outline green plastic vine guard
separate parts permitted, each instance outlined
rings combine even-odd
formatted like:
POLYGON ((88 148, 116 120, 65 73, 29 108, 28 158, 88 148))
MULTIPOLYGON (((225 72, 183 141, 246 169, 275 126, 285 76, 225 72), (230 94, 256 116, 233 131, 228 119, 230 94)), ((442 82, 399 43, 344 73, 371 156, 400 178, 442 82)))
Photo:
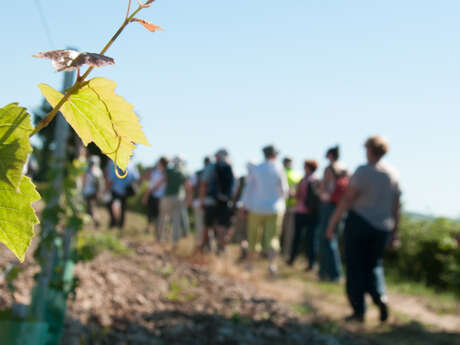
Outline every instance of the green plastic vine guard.
POLYGON ((66 315, 67 297, 71 290, 73 281, 74 262, 69 260, 64 264, 63 282, 64 290, 49 289, 46 297, 43 302, 46 306, 45 317, 45 322, 15 321, 0 321, 0 345, 58 345, 61 340, 64 328, 65 319, 66 315))
MULTIPOLYGON (((0 321, 0 345, 59 345, 63 331, 66 311, 67 297, 73 287, 73 276, 74 262, 67 259, 69 253, 64 249, 64 255, 56 256, 58 246, 54 243, 47 243, 47 239, 53 239, 53 232, 58 223, 53 220, 57 213, 48 215, 50 219, 42 222, 41 236, 43 247, 39 247, 38 257, 41 262, 42 269, 32 293, 32 301, 29 307, 28 314, 24 321, 10 320, 0 321), (58 275, 62 272, 60 279, 52 282, 52 275, 58 275)), ((88 96, 90 101, 95 98, 96 110, 100 103, 101 91, 105 96, 103 104, 105 109, 108 104, 114 104, 113 109, 109 108, 110 112, 108 122, 118 138, 118 147, 112 158, 117 166, 122 137, 127 140, 124 146, 124 162, 126 167, 135 143, 150 146, 138 122, 139 118, 134 113, 132 105, 126 102, 120 104, 120 97, 114 93, 116 84, 103 78, 94 78, 89 81, 85 81, 89 74, 97 64, 91 64, 86 61, 90 66, 83 75, 79 75, 77 81, 73 84, 73 73, 66 72, 64 76, 69 85, 63 89, 70 89, 64 96, 50 87, 46 87, 48 97, 44 96, 52 103, 49 98, 53 96, 58 97, 54 108, 35 128, 29 136, 33 135, 49 124, 61 110, 64 115, 70 109, 69 105, 60 109, 73 96, 74 104, 77 93, 87 91, 84 87, 91 84, 99 87, 95 97, 92 93, 88 96), (117 113, 122 120, 123 125, 115 130, 112 114, 117 113), (130 123, 126 123, 126 114, 132 114, 130 123), (118 132, 123 129, 123 136, 118 132)), ((102 50, 100 54, 91 54, 100 58, 115 41, 128 24, 132 22, 139 22, 147 29, 152 32, 163 29, 155 25, 134 16, 144 8, 149 7, 154 0, 145 0, 145 4, 138 1, 139 7, 130 14, 131 0, 130 0, 125 20, 110 40, 102 50)), ((61 169, 61 176, 53 181, 57 197, 48 202, 49 209, 44 210, 44 214, 51 209, 59 206, 59 197, 62 191, 63 168, 62 164, 65 160, 65 144, 64 131, 59 130, 59 122, 55 131, 56 150, 62 154, 56 154, 56 161, 61 169)), ((92 141, 99 145, 94 134, 87 136, 87 128, 78 123, 74 130, 81 129, 79 136, 87 143, 92 141), (81 133, 86 133, 85 138, 81 133)), ((95 126, 99 129, 104 126, 95 126)), ((62 255, 62 243, 60 247, 62 255)))
POLYGON ((0 339, 2 345, 43 345, 47 344, 51 337, 48 323, 42 322, 9 321, 0 321, 0 339))

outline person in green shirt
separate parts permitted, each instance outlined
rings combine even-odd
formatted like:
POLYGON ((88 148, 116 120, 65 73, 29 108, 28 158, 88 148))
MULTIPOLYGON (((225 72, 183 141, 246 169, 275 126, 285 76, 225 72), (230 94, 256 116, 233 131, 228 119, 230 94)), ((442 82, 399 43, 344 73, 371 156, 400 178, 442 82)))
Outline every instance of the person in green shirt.
POLYGON ((293 162, 292 158, 286 156, 283 160, 283 164, 285 171, 288 183, 289 191, 289 195, 286 201, 286 211, 284 215, 283 220, 281 239, 280 238, 282 252, 286 257, 290 256, 294 230, 294 211, 296 204, 296 199, 295 197, 297 185, 300 181, 302 177, 301 174, 292 168, 293 162))
POLYGON ((178 160, 174 160, 173 165, 168 167, 165 171, 164 176, 166 186, 165 191, 160 203, 159 232, 160 241, 164 241, 167 237, 167 230, 169 223, 172 223, 172 238, 173 244, 177 244, 182 234, 182 209, 183 187, 185 187, 186 177, 181 168, 181 162, 178 160))

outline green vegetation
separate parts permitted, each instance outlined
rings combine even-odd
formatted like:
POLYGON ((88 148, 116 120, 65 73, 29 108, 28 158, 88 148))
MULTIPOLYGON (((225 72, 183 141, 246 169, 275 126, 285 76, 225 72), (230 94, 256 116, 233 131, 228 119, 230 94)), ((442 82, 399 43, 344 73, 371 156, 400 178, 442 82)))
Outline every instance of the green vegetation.
POLYGON ((392 270, 386 273, 386 279, 389 290, 392 292, 416 296, 423 297, 424 303, 429 309, 438 314, 460 314, 460 306, 459 297, 457 293, 446 291, 438 291, 436 288, 428 286, 424 283, 412 281, 406 278, 400 276, 392 270))
POLYGON ((166 297, 171 301, 185 302, 193 300, 197 296, 192 292, 188 292, 186 291, 192 287, 194 287, 198 284, 194 280, 190 280, 184 277, 179 279, 173 280, 169 284, 169 290, 167 293, 166 297))
POLYGON ((78 260, 88 261, 93 259, 102 252, 107 251, 120 255, 129 253, 128 248, 120 241, 118 237, 110 233, 95 233, 93 234, 83 233, 78 235, 77 242, 77 251, 79 256, 78 260))
POLYGON ((131 211, 142 214, 143 216, 146 212, 146 206, 142 204, 142 200, 143 196, 147 190, 148 188, 148 181, 146 181, 140 185, 136 194, 128 199, 127 202, 127 208, 131 211))
POLYGON ((234 324, 245 325, 249 325, 251 324, 253 320, 249 317, 244 315, 242 315, 238 312, 234 312, 231 317, 231 319, 234 324))
POLYGON ((292 310, 298 314, 298 315, 303 316, 310 314, 312 312, 312 308, 310 305, 306 304, 298 304, 292 303, 291 306, 292 310))
POLYGON ((326 319, 322 320, 315 320, 311 325, 321 333, 330 335, 340 336, 344 333, 338 322, 331 320, 326 319))
POLYGON ((161 269, 158 273, 162 278, 166 279, 170 277, 174 272, 174 267, 170 264, 166 264, 164 267, 163 265, 161 269))
MULTIPOLYGON (((104 78, 98 77, 79 85, 73 88, 67 99, 60 109, 63 115, 80 137, 85 145, 94 142, 102 152, 115 162, 122 170, 126 170, 131 155, 136 143, 150 146, 139 123, 139 119, 134 112, 133 106, 115 93, 116 83, 104 78)), ((43 95, 52 106, 56 107, 65 96, 46 84, 40 84, 39 87, 43 95)))
MULTIPOLYGON (((145 4, 138 1, 138 8, 131 12, 131 1, 128 1, 128 8, 124 21, 99 54, 89 53, 80 53, 70 50, 60 50, 37 53, 35 57, 51 59, 57 71, 65 71, 78 70, 78 75, 72 87, 66 89, 65 95, 45 84, 38 85, 42 94, 53 107, 34 128, 30 121, 30 117, 25 108, 19 107, 17 103, 12 103, 0 109, 0 160, 2 164, 0 176, 0 188, 3 192, 0 198, 0 240, 22 261, 34 235, 33 228, 38 221, 31 204, 41 198, 30 179, 22 174, 28 155, 32 150, 29 138, 48 126, 60 111, 86 146, 92 142, 121 169, 127 174, 126 169, 133 150, 138 143, 150 146, 143 132, 133 106, 115 93, 116 82, 100 77, 86 80, 94 68, 114 63, 113 59, 103 55, 116 40, 130 22, 139 22, 152 33, 162 28, 139 18, 135 17, 141 10, 150 6, 153 0, 146 0, 145 4), (86 64, 91 66, 80 76, 80 69, 86 64), (90 54, 92 58, 92 63, 87 59, 90 54)), ((47 241, 51 238, 46 233, 47 241)), ((60 202, 53 202, 56 206, 60 202)))
POLYGON ((0 160, 1 164, 0 175, 0 215, 0 242, 4 243, 17 257, 20 261, 24 260, 26 251, 34 234, 33 227, 39 222, 31 205, 32 202, 38 201, 40 197, 30 179, 22 175, 23 167, 32 148, 29 142, 29 136, 33 129, 30 121, 30 117, 25 108, 19 106, 14 102, 0 109, 0 160))
POLYGON ((412 219, 408 217, 403 217, 401 221, 400 230, 400 247, 390 252, 386 258, 386 268, 395 282, 399 280, 405 282, 409 281, 418 282, 441 291, 449 291, 460 294, 460 249, 459 245, 460 235, 460 224, 452 220, 442 218, 438 218, 433 220, 417 219, 412 219))

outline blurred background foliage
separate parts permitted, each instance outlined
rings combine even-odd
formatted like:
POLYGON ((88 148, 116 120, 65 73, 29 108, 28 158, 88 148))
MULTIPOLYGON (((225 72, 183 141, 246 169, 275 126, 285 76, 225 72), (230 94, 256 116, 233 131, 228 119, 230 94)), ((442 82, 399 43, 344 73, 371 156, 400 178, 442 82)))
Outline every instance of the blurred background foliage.
POLYGON ((434 218, 436 219, 414 217, 409 214, 404 214, 401 219, 399 234, 400 240, 400 246, 389 252, 386 258, 385 265, 387 270, 405 280, 413 280, 441 290, 448 290, 460 294, 460 221, 444 218, 434 218))

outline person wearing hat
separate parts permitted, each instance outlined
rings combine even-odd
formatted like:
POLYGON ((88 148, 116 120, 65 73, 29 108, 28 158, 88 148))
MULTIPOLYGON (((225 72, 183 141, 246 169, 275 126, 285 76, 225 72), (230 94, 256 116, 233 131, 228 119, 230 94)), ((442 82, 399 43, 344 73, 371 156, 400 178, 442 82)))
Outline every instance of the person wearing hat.
POLYGON ((286 174, 281 164, 276 161, 278 152, 272 144, 263 148, 263 152, 265 161, 254 167, 251 172, 251 176, 246 185, 242 200, 248 212, 248 260, 249 268, 252 267, 256 247, 267 248, 267 252, 269 261, 269 272, 274 275, 277 269, 274 262, 279 246, 278 234, 280 234, 283 216, 286 206, 285 202, 289 191, 286 174))
POLYGON ((202 240, 199 248, 202 252, 208 244, 209 240, 209 230, 214 229, 217 233, 218 253, 225 249, 226 240, 231 226, 233 188, 235 180, 232 167, 229 161, 229 155, 227 149, 221 149, 216 152, 215 157, 216 160, 214 164, 208 164, 203 172, 200 187, 200 202, 204 210, 204 230, 202 236, 202 240))
POLYGON ((382 160, 388 149, 387 140, 380 136, 372 136, 365 142, 367 164, 360 166, 351 177, 350 182, 345 194, 331 218, 326 231, 327 239, 332 240, 338 224, 345 212, 349 210, 345 225, 344 236, 346 268, 346 292, 354 313, 345 320, 363 322, 366 310, 365 299, 365 293, 369 293, 380 310, 380 321, 385 322, 388 318, 388 311, 383 270, 383 257, 386 246, 395 242, 398 228, 401 190, 399 183, 399 177, 395 170, 382 160))

